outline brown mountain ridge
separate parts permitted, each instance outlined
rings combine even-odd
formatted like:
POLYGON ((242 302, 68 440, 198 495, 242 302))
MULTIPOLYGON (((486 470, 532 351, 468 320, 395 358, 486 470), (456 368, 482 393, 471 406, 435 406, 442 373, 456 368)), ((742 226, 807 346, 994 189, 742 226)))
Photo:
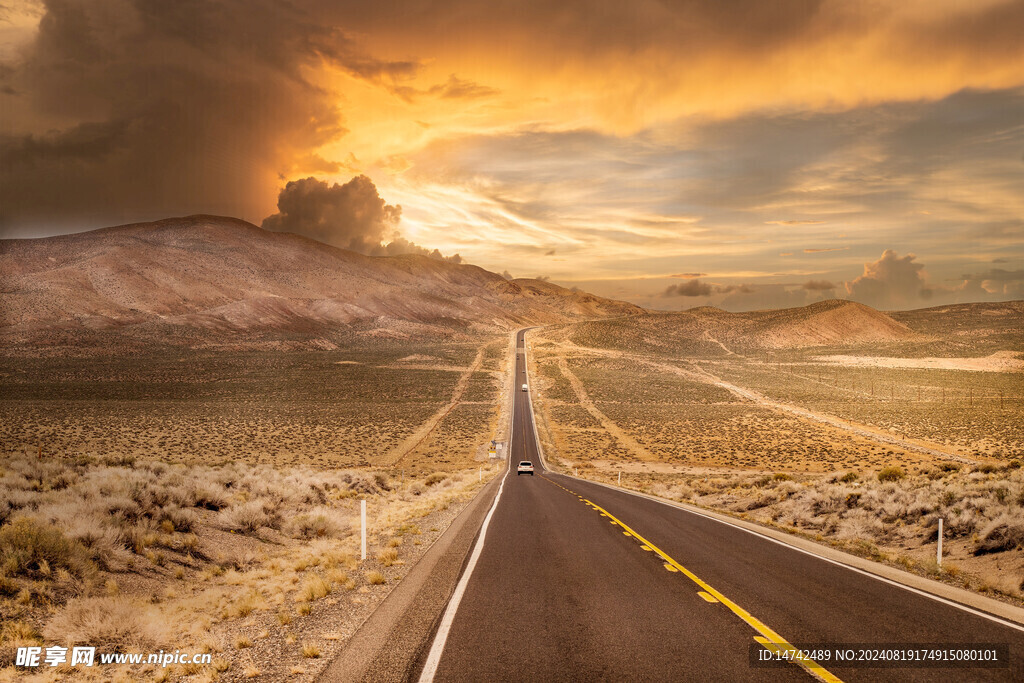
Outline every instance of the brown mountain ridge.
POLYGON ((113 330, 154 338, 275 334, 311 334, 351 332, 405 336, 410 333, 474 329, 501 330, 526 325, 643 313, 640 307, 530 279, 510 280, 481 268, 418 255, 371 257, 329 246, 295 234, 270 232, 238 219, 199 215, 109 228, 48 238, 0 241, 1 334, 14 343, 32 343, 62 332, 70 334, 113 330))

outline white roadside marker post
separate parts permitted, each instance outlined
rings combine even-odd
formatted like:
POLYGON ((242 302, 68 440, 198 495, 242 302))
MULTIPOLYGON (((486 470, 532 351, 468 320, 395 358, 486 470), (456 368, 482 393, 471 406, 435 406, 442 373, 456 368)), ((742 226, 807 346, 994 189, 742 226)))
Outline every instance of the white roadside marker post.
POLYGON ((479 467, 478 470, 478 483, 482 483, 482 467, 479 467))
POLYGON ((367 553, 366 526, 366 500, 364 499, 360 501, 361 513, 361 559, 365 561, 367 553))
POLYGON ((937 557, 937 564, 941 569, 942 559, 943 528, 943 519, 939 517, 938 524, 938 534, 937 557))
POLYGON ((621 469, 618 473, 618 485, 621 486, 621 469))

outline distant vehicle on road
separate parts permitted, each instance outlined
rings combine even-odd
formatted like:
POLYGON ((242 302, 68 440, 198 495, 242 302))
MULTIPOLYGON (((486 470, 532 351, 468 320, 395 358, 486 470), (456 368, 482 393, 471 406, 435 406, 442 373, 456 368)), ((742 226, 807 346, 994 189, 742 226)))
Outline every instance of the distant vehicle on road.
POLYGON ((527 392, 528 390, 528 385, 524 383, 522 386, 522 390, 523 392, 527 392))
POLYGON ((533 465, 531 461, 523 461, 518 464, 517 470, 517 476, 525 473, 534 476, 534 469, 533 465))

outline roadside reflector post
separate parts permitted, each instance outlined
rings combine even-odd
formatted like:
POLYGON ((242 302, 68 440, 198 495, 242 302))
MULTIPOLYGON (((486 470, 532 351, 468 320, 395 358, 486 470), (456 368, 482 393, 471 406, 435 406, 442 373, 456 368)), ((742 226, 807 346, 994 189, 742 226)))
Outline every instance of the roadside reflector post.
POLYGON ((367 554, 366 522, 366 500, 364 499, 360 501, 361 515, 361 559, 365 561, 367 554))
POLYGON ((942 554, 943 532, 943 519, 939 517, 938 524, 938 534, 937 557, 937 563, 939 567, 941 567, 942 561, 942 554))
POLYGON ((478 468, 478 475, 479 483, 482 483, 482 467, 478 468))
POLYGON ((618 485, 621 486, 621 469, 618 473, 618 485))

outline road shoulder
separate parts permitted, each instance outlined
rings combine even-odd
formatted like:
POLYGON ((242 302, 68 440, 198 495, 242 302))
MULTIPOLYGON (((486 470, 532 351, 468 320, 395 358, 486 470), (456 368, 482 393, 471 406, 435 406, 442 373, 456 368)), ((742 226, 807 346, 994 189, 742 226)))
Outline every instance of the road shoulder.
POLYGON ((821 544, 809 539, 721 513, 592 480, 579 478, 562 472, 555 472, 563 476, 640 497, 724 523, 852 570, 861 572, 934 598, 952 603, 959 607, 978 611, 1018 625, 1024 625, 1024 609, 993 598, 904 571, 821 544))
POLYGON ((431 636, 458 581, 484 518, 497 492, 502 478, 501 473, 485 485, 403 579, 349 640, 346 646, 330 663, 317 679, 321 681, 401 681, 408 680, 423 650, 429 646, 431 636))

